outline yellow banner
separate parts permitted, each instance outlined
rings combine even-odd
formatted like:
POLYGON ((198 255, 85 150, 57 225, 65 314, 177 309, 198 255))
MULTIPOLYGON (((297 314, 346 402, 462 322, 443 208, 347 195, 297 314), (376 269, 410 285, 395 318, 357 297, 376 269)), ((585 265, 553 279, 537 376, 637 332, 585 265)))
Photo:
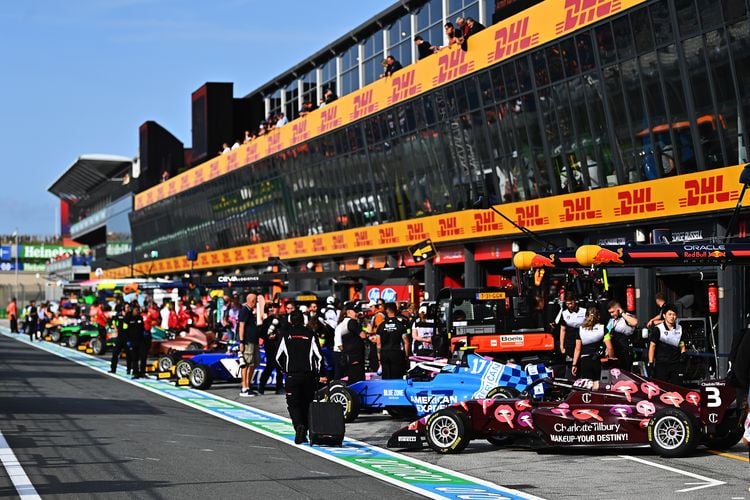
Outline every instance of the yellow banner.
MULTIPOLYGON (((519 225, 537 232, 615 224, 728 210, 736 205, 741 188, 739 177, 744 166, 734 166, 709 171, 528 201, 498 205, 499 210, 519 225)), ((293 260, 331 255, 360 254, 373 251, 403 249, 430 238, 436 244, 514 235, 520 231, 490 210, 467 210, 464 211, 317 235, 201 253, 194 269, 204 269, 263 263, 271 256, 277 256, 283 260, 293 260)), ((136 275, 161 275, 189 271, 190 265, 185 256, 135 264, 136 275)), ((105 271, 105 278, 118 278, 130 276, 130 267, 105 271)))
POLYGON ((435 55, 408 66, 390 77, 378 80, 357 91, 344 96, 333 103, 294 121, 231 152, 217 157, 135 196, 135 209, 138 210, 271 155, 348 124, 400 102, 437 88, 457 79, 495 64, 609 17, 646 1, 642 0, 547 0, 488 28, 470 38, 467 52, 456 46, 442 50, 435 55))

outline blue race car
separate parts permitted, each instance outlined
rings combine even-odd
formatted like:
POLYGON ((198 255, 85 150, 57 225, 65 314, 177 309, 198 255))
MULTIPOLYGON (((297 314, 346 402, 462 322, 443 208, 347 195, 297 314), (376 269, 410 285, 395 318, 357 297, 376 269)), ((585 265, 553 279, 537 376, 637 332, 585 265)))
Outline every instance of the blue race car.
MULTIPOLYGON (((188 379, 191 387, 198 389, 209 389, 214 381, 235 382, 240 382, 240 364, 237 352, 228 353, 224 352, 207 352, 195 355, 188 359, 181 360, 177 363, 176 372, 179 376, 188 379)), ((261 374, 266 364, 265 350, 260 347, 260 361, 253 374, 252 383, 257 385, 261 374)), ((274 371, 268 381, 268 386, 274 386, 276 377, 282 375, 274 371)))
MULTIPOLYGON (((340 382, 333 382, 326 389, 328 400, 343 405, 346 422, 354 421, 361 411, 387 411, 392 417, 403 418, 418 417, 466 400, 502 397, 515 397, 534 381, 552 375, 552 371, 543 364, 527 365, 526 369, 514 364, 502 364, 465 350, 454 363, 426 362, 419 363, 408 371, 404 379, 374 379, 357 382, 347 386, 340 382)), ((543 384, 537 384, 538 390, 544 391, 543 384)))

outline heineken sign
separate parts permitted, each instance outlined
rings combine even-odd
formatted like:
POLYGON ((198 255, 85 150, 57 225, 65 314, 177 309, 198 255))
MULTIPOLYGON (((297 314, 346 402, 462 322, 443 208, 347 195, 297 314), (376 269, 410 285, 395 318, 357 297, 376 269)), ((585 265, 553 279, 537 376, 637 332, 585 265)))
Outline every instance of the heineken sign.
POLYGON ((55 258, 67 252, 72 253, 78 251, 86 251, 88 247, 67 247, 56 245, 21 245, 20 247, 19 258, 26 259, 40 259, 47 260, 55 258))

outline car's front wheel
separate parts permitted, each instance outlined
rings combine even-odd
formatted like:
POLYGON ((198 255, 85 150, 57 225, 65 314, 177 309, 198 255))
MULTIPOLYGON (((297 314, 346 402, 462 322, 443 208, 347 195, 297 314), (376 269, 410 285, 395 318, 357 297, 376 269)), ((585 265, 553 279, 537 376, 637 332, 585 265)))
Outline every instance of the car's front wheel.
POLYGON ((443 454, 452 454, 459 453, 465 449, 470 440, 468 434, 470 424, 467 416, 463 413, 453 408, 446 408, 435 413, 429 417, 425 430, 427 442, 432 449, 437 452, 443 454))
POLYGON ((76 348, 78 346, 79 342, 79 338, 77 334, 73 334, 68 337, 67 342, 68 347, 72 348, 76 348))
POLYGON ((200 389, 209 389, 212 383, 212 374, 210 369, 207 365, 199 364, 194 366, 190 372, 189 379, 190 384, 193 388, 200 389))
POLYGON ((174 363, 170 356, 161 356, 158 360, 157 366, 159 371, 162 372, 166 372, 170 370, 174 363))
POLYGON ((648 427, 648 439, 652 449, 663 457, 679 457, 687 455, 694 450, 700 438, 696 435, 697 428, 692 417, 683 410, 676 408, 666 408, 657 412, 652 418, 648 427))
POLYGON ((335 386, 329 390, 328 397, 328 401, 342 405, 345 422, 352 422, 358 417, 360 410, 360 403, 359 396, 347 387, 339 386, 335 386))
POLYGON ((181 360, 176 363, 175 369, 175 374, 178 378, 182 379, 184 378, 188 378, 192 370, 194 363, 189 360, 181 360))
POLYGON ((50 330, 50 335, 51 341, 55 343, 59 343, 61 339, 61 332, 56 328, 50 330))
POLYGON ((105 353, 106 347, 105 343, 101 337, 93 337, 90 341, 89 345, 95 355, 101 355, 105 353))

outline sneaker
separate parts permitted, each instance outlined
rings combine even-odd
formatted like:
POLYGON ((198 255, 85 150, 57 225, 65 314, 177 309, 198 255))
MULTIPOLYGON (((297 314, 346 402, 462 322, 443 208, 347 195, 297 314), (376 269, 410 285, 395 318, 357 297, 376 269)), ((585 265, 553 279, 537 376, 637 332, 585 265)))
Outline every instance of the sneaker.
POLYGON ((239 395, 241 397, 253 397, 257 395, 256 393, 252 392, 249 389, 245 389, 241 391, 239 395))
POLYGON ((302 425, 300 425, 296 427, 295 432, 295 441, 294 439, 295 444, 300 444, 305 443, 308 441, 307 436, 307 429, 302 425))

